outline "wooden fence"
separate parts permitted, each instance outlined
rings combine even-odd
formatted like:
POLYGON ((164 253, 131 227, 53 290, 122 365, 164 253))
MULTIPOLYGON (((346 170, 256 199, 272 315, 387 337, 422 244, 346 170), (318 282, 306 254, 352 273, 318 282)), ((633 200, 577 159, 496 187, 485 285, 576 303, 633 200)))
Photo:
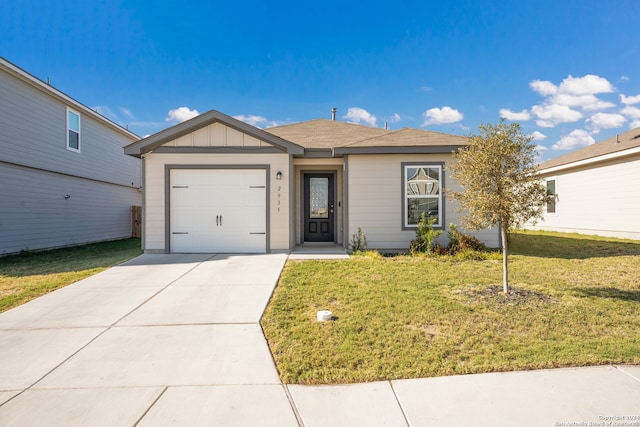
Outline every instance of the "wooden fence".
POLYGON ((141 234, 142 226, 142 206, 132 206, 132 227, 131 236, 135 238, 141 238, 142 232, 141 234))

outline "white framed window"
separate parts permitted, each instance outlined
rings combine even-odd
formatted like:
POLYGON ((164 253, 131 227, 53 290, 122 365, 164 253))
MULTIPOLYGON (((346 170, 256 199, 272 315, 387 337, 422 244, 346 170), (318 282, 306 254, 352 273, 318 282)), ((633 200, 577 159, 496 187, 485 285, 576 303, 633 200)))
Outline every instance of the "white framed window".
POLYGON ((545 179, 546 182, 547 194, 553 196, 553 201, 546 204, 546 215, 553 216, 557 215, 557 196, 558 192, 557 183, 557 177, 549 177, 545 179))
POLYGON ((423 212, 429 218, 436 217, 436 222, 433 227, 442 227, 443 221, 443 202, 442 198, 443 176, 443 163, 431 164, 426 163, 424 164, 402 163, 403 216, 402 229, 409 229, 416 228, 423 212))
POLYGON ((79 113, 71 109, 67 108, 67 149, 76 152, 80 152, 81 141, 80 138, 81 121, 81 117, 79 113))

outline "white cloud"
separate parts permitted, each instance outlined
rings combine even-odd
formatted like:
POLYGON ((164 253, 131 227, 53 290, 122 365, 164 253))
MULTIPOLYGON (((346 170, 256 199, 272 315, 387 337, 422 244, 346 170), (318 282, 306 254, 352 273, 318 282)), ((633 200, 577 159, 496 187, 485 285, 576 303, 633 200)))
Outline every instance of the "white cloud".
POLYGON ((583 117, 582 113, 574 110, 566 106, 554 104, 549 104, 547 105, 536 105, 531 108, 531 112, 539 119, 535 122, 542 127, 553 127, 558 124, 578 121, 583 117))
POLYGON ((101 115, 114 121, 118 120, 118 117, 110 107, 106 106, 96 106, 92 107, 95 111, 101 115))
POLYGON ((594 144, 595 142, 594 138, 586 131, 581 129, 578 129, 571 132, 570 134, 563 137, 555 144, 552 147, 553 150, 572 150, 578 148, 580 148, 594 144))
POLYGON ((530 113, 526 110, 519 112, 514 112, 509 109, 500 109, 499 113, 501 118, 504 118, 511 121, 525 121, 530 119, 531 117, 530 113))
POLYGON ((582 77, 574 77, 570 75, 562 81, 559 87, 559 92, 572 95, 589 95, 601 93, 610 93, 614 91, 614 88, 608 80, 599 76, 589 74, 582 77))
POLYGON ((633 120, 630 124, 630 129, 640 128, 640 119, 636 119, 638 120, 633 120))
POLYGON ((543 153, 548 150, 548 147, 540 145, 537 145, 535 148, 536 152, 535 155, 535 159, 536 163, 542 163, 543 159, 543 153))
POLYGON ((129 119, 135 119, 134 115, 132 113, 129 108, 123 107, 118 107, 119 111, 125 116, 129 119))
POLYGON ((186 121, 199 115, 200 113, 194 109, 192 110, 187 107, 179 107, 179 108, 168 111, 168 115, 165 119, 165 121, 170 122, 175 122, 180 123, 186 121))
POLYGON ((529 83, 530 88, 535 92, 536 92, 543 96, 548 96, 557 93, 558 88, 554 84, 549 81, 535 80, 529 83))
POLYGON ((236 119, 256 127, 261 127, 261 125, 264 125, 268 123, 268 121, 265 117, 257 115, 237 115, 232 117, 236 119))
POLYGON ((596 113, 586 120, 587 124, 594 134, 598 134, 601 129, 615 128, 622 127, 626 120, 626 119, 623 115, 619 114, 596 113))
POLYGON ((548 99, 549 104, 556 104, 571 107, 579 107, 584 110, 593 111, 614 107, 616 104, 602 100, 591 94, 587 95, 574 95, 562 93, 559 93, 548 99))
POLYGON ((343 118, 347 119, 349 122, 359 124, 365 124, 372 127, 376 126, 377 118, 373 115, 367 111, 361 108, 357 107, 352 107, 348 109, 347 114, 343 118))
POLYGON ((628 96, 628 97, 622 94, 620 94, 620 98, 622 103, 628 105, 639 103, 640 103, 640 94, 633 96, 628 96))
POLYGON ((530 135, 533 139, 535 141, 543 140, 547 138, 547 136, 542 133, 538 131, 535 131, 531 134, 530 135))
POLYGON ((441 108, 433 108, 426 111, 423 114, 426 120, 422 124, 421 126, 427 126, 433 124, 437 125, 454 123, 458 122, 462 120, 464 116, 461 112, 448 106, 445 106, 441 108))
POLYGON ((428 92, 432 91, 432 87, 427 86, 423 86, 418 89, 422 92, 428 92))
MULTIPOLYGON (((546 98, 543 102, 532 107, 529 111, 537 118, 536 123, 540 127, 552 128, 561 123, 576 122, 584 117, 580 110, 590 112, 615 107, 614 103, 597 98, 596 94, 614 92, 615 88, 607 79, 596 75, 588 74, 581 77, 574 77, 570 75, 558 85, 546 80, 534 80, 529 83, 530 89, 546 98)), ((507 118, 510 111, 501 110, 501 116, 507 118)))
POLYGON ((619 111, 623 114, 631 118, 636 119, 640 119, 640 108, 637 107, 627 106, 621 110, 619 111))
POLYGON ((555 127, 555 123, 553 121, 545 120, 536 120, 536 124, 541 127, 547 128, 551 128, 555 127))
POLYGON ((631 79, 627 76, 623 75, 618 79, 621 81, 628 81, 631 79))
POLYGON ((396 123, 402 120, 401 119, 400 114, 396 113, 391 117, 390 122, 392 123, 396 123))

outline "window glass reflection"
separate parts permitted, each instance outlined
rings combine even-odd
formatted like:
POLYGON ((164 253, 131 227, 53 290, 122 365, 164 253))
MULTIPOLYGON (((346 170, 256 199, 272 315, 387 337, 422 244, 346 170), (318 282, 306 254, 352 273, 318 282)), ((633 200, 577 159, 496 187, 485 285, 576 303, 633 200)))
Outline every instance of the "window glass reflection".
POLYGON ((309 217, 314 219, 323 218, 328 218, 329 216, 328 202, 329 178, 321 178, 311 177, 309 181, 309 192, 310 196, 309 201, 310 204, 309 208, 309 217))

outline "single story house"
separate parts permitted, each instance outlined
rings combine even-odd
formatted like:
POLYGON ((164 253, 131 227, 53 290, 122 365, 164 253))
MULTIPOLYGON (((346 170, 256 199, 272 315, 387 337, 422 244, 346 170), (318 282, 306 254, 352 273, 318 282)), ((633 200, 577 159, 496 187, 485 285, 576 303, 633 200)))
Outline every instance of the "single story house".
MULTIPOLYGON (((437 218, 436 227, 446 229, 450 223, 460 223, 455 205, 444 190, 458 186, 446 175, 452 152, 468 143, 465 137, 407 128, 394 131, 323 119, 276 127, 263 130, 213 110, 126 146, 125 153, 143 159, 143 248, 146 252, 167 253, 197 252, 256 253, 293 250, 297 245, 320 243, 338 244, 348 249, 351 238, 359 228, 365 233, 369 248, 386 251, 407 250, 422 212, 437 218)), ((490 247, 499 247, 499 231, 495 229, 473 233, 490 247)), ((448 241, 443 232, 443 244, 448 241)))
POLYGON ((546 180, 548 190, 556 196, 556 202, 547 205, 544 220, 529 228, 535 229, 588 234, 640 240, 640 192, 637 187, 640 182, 640 127, 543 163, 539 167, 540 176, 546 180))
POLYGON ((15 253, 24 250, 36 250, 131 237, 132 233, 132 206, 141 206, 141 160, 123 154, 123 147, 139 140, 138 136, 111 121, 49 84, 37 78, 8 61, 0 57, 0 255, 15 253))

